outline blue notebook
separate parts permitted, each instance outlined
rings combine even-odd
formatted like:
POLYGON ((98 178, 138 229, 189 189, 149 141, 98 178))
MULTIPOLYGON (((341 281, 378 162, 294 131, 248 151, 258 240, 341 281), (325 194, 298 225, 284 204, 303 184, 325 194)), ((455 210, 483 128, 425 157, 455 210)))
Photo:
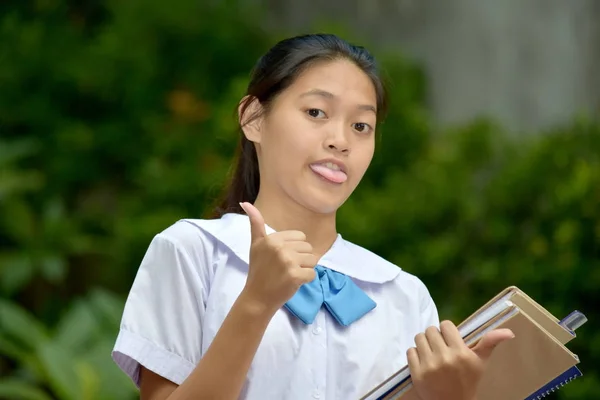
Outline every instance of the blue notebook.
MULTIPOLYGON (((560 389, 575 379, 584 376, 578 367, 574 366, 569 369, 538 390, 526 398, 525 400, 541 400, 560 389)), ((383 400, 397 388, 410 378, 408 377, 377 398, 377 400, 383 400)))
POLYGON ((539 400, 544 398, 555 392, 573 380, 584 375, 581 372, 578 367, 574 366, 569 369, 554 379, 546 385, 531 395, 524 400, 539 400))

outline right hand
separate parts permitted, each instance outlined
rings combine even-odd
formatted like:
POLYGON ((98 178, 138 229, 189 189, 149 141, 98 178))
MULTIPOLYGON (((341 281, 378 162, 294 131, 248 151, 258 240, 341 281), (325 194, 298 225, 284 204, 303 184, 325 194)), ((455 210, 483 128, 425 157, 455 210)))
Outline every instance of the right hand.
POLYGON ((246 297, 251 299, 267 309, 274 312, 283 306, 297 291, 301 285, 313 281, 316 275, 314 268, 318 261, 317 257, 313 253, 313 249, 303 232, 291 230, 278 232, 268 235, 266 234, 264 218, 258 209, 251 204, 247 202, 240 204, 250 219, 251 231, 251 242, 248 277, 244 290, 246 297))

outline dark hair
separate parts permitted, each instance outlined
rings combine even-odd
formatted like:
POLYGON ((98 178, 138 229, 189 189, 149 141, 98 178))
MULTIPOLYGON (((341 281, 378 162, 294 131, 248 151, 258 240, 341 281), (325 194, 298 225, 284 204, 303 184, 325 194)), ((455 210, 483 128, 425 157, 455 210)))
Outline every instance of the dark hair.
MULTIPOLYGON (((343 59, 351 61, 365 72, 371 80, 376 90, 378 116, 383 117, 387 110, 387 102, 386 93, 374 58, 365 48, 351 44, 333 34, 311 34, 293 37, 280 41, 259 59, 252 72, 246 95, 240 106, 242 116, 254 100, 260 103, 262 112, 268 112, 270 106, 277 95, 291 85, 298 76, 309 67, 319 62, 343 59)), ((260 182, 257 154, 253 143, 241 132, 239 144, 237 148, 233 174, 222 199, 212 215, 217 218, 226 213, 243 213, 239 202, 254 202, 258 194, 260 182)), ((259 118, 261 114, 255 114, 243 121, 247 124, 259 118)))

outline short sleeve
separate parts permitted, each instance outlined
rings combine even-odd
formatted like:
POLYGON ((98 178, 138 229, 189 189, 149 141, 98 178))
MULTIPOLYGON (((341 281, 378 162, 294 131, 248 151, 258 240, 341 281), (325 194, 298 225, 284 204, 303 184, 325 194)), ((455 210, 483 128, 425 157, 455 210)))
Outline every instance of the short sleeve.
POLYGON ((422 287, 421 294, 421 310, 422 332, 424 332, 428 327, 433 326, 439 327, 440 322, 437 308, 435 303, 428 290, 425 285, 421 283, 422 287))
POLYGON ((186 236, 182 230, 191 229, 189 224, 178 223, 153 238, 144 256, 126 301, 119 331, 112 354, 113 360, 133 381, 139 388, 139 373, 140 365, 177 384, 181 384, 191 373, 201 358, 202 328, 205 311, 205 301, 210 279, 211 253, 197 231, 191 236, 186 236))

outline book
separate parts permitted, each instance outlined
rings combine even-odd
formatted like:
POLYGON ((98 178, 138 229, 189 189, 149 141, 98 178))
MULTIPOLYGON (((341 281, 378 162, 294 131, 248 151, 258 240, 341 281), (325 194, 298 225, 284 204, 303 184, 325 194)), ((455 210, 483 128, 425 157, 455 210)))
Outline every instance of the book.
POLYGON ((565 385, 572 381, 572 380, 582 376, 582 374, 578 367, 574 366, 569 369, 529 396, 524 400, 540 400, 563 387, 565 385))
MULTIPOLYGON (((587 321, 584 314, 576 310, 562 320, 558 319, 517 287, 512 285, 502 291, 472 314, 457 327, 467 346, 473 347, 488 331, 501 328, 510 328, 515 335, 514 339, 500 344, 492 354, 478 390, 478 398, 493 400, 532 399, 543 398, 546 394, 557 390, 574 379, 582 376, 581 371, 575 366, 580 363, 578 356, 572 353, 565 345, 576 337, 575 330, 587 321)), ((412 388, 409 367, 405 366, 366 394, 360 400, 411 400, 417 397, 412 388)))

